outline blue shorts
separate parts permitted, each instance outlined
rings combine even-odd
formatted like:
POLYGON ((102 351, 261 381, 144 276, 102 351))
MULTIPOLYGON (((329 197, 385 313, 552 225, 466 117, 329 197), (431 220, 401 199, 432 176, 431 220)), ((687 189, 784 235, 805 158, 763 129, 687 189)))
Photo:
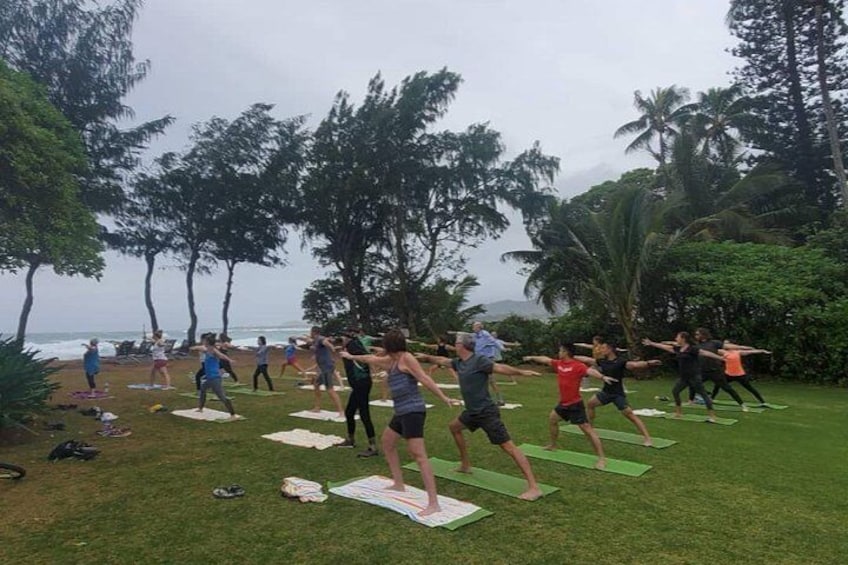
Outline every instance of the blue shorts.
POLYGON ((612 394, 602 391, 596 393, 595 398, 599 401, 601 405, 605 405, 613 403, 619 411, 629 408, 629 404, 626 395, 622 394, 612 394))

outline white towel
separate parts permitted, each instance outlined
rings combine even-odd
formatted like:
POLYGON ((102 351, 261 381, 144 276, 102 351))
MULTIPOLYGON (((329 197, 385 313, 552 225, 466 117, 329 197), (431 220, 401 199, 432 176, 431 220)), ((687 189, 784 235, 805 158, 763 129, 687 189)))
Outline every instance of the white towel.
POLYGON ((645 408, 641 409, 633 410, 633 413, 640 416, 661 416, 666 414, 666 412, 661 410, 657 410, 649 408, 645 408))
MULTIPOLYGON (((312 391, 314 390, 314 385, 304 384, 305 385, 300 385, 297 387, 301 390, 305 390, 312 391)), ((336 392, 347 391, 351 388, 336 385, 334 385, 333 388, 336 392)), ((323 391, 327 391, 325 385, 320 385, 319 390, 323 391)))
MULTIPOLYGON (((345 417, 339 417, 338 413, 324 410, 318 412, 314 412, 310 410, 304 410, 302 411, 289 414, 290 416, 316 420, 337 422, 338 423, 345 423, 346 421, 345 417)), ((359 419, 359 415, 355 415, 355 419, 359 419)))
POLYGON ((344 438, 333 435, 327 435, 302 429, 292 429, 294 430, 284 431, 263 435, 260 437, 289 445, 311 448, 323 450, 331 447, 338 443, 342 442, 344 438))
MULTIPOLYGON (((231 417, 229 413, 207 408, 200 412, 195 409, 181 410, 177 410, 170 412, 175 415, 196 420, 211 421, 216 421, 227 420, 231 417)), ((239 415, 238 418, 242 419, 239 415)))
POLYGON ((430 527, 441 526, 470 515, 479 510, 480 507, 444 496, 437 496, 442 511, 422 518, 418 513, 427 507, 427 496, 426 491, 406 485, 404 493, 386 489, 392 483, 391 479, 376 475, 357 480, 347 484, 329 489, 330 493, 386 508, 407 516, 412 520, 430 527))
POLYGON ((302 502, 323 502, 329 497, 322 492, 322 487, 319 483, 296 477, 286 477, 281 487, 281 491, 286 497, 297 498, 302 502))

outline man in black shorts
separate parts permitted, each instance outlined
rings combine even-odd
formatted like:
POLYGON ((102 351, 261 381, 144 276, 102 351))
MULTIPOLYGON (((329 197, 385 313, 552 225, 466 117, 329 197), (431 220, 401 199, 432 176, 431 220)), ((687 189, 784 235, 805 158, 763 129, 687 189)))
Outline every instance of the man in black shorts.
POLYGON ((452 359, 444 357, 425 355, 416 355, 424 361, 452 368, 457 373, 465 408, 459 416, 449 423, 449 427, 460 453, 461 462, 457 472, 471 473, 471 465, 463 432, 464 428, 472 432, 482 428, 491 443, 500 447, 513 459, 523 473, 528 485, 527 490, 518 497, 525 500, 535 500, 542 495, 526 456, 515 445, 500 417, 499 409, 488 392, 490 378, 493 372, 506 375, 538 376, 537 372, 517 369, 508 365, 494 363, 491 359, 474 353, 475 347, 475 338, 473 334, 458 334, 455 345, 458 358, 452 359))
POLYGON ((623 357, 619 356, 617 348, 606 339, 600 338, 598 351, 601 355, 597 358, 578 356, 577 359, 591 366, 597 367, 601 374, 616 379, 612 382, 604 382, 603 388, 588 402, 588 419, 594 426, 595 408, 613 403, 622 415, 633 423, 644 438, 643 445, 650 447, 653 443, 647 428, 640 418, 633 413, 626 396, 623 383, 626 370, 646 369, 652 367, 661 365, 660 360, 638 361, 628 361, 623 357))

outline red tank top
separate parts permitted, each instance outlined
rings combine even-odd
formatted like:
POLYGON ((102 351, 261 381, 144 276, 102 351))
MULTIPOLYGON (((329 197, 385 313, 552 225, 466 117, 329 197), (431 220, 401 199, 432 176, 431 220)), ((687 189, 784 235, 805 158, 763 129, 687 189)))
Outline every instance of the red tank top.
POLYGON ((742 364, 742 361, 740 352, 735 350, 725 351, 724 357, 725 361, 725 374, 729 376, 740 377, 745 375, 745 371, 742 364))

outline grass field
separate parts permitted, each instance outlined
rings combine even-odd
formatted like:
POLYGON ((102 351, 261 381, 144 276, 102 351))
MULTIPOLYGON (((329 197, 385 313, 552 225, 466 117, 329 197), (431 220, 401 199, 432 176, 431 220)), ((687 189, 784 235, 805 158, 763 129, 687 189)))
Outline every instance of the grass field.
MULTIPOLYGON (((757 383, 767 400, 791 406, 788 410, 731 415, 741 421, 732 427, 645 418, 651 433, 680 443, 662 451, 610 441, 604 443, 609 457, 654 465, 652 470, 638 479, 531 459, 539 480, 562 490, 532 503, 439 479, 439 493, 479 505, 495 515, 455 531, 427 528, 390 511, 334 496, 321 505, 282 500, 278 490, 284 476, 299 476, 324 483, 389 472, 382 457, 360 460, 349 449, 309 450, 262 440, 259 435, 299 427, 344 436, 344 425, 290 418, 287 413, 310 407, 312 393, 295 390, 293 380, 274 380, 285 396, 263 397, 233 395, 236 408, 248 420, 224 425, 192 421, 164 413, 150 414, 145 407, 160 401, 172 409, 193 407, 193 401, 176 393, 127 390, 125 384, 145 381, 147 366, 107 366, 99 381, 109 380, 114 399, 80 403, 80 407, 96 404, 121 416, 117 424, 132 427, 133 435, 122 439, 97 437, 99 423, 76 412, 54 412, 50 417, 66 420, 67 432, 43 432, 27 441, 0 445, 0 460, 25 465, 29 474, 20 482, 0 481, 0 563, 597 563, 848 563, 848 390, 779 383, 757 383), (57 442, 74 437, 103 448, 96 460, 47 462, 46 455, 57 442), (243 499, 217 500, 210 493, 215 486, 240 483, 248 491, 243 499)), ((557 397, 554 377, 550 375, 503 388, 508 401, 523 403, 523 408, 502 413, 516 443, 543 444, 547 438, 546 418, 557 397)), ((426 421, 429 455, 455 461, 456 451, 445 424, 457 411, 436 402, 426 421)), ((517 476, 518 472, 509 459, 477 432, 469 441, 474 466, 517 476)), ((629 381, 632 406, 665 409, 653 396, 669 393, 671 380, 629 381)), ((56 374, 64 386, 52 401, 69 404, 68 391, 83 388, 83 373, 75 367, 56 374)), ((600 409, 597 427, 635 431, 611 406, 600 409)), ((185 375, 195 369, 195 360, 170 363, 178 393, 193 390, 185 375)), ((561 433, 560 445, 576 451, 591 451, 584 438, 561 433)), ((382 430, 392 411, 372 407, 376 426, 382 430)), ((422 487, 419 473, 404 471, 409 484, 422 487)), ((249 357, 244 356, 239 373, 253 372, 249 357)), ((360 425, 357 440, 365 443, 360 425)))

